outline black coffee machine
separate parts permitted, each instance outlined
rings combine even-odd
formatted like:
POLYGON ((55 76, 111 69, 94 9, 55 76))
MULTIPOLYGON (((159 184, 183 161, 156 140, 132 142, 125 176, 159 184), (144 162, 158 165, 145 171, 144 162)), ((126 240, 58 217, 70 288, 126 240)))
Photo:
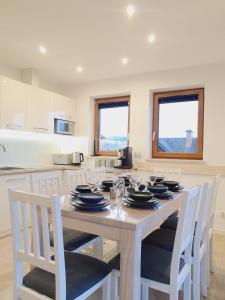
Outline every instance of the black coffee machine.
POLYGON ((120 169, 132 169, 133 165, 132 164, 132 147, 127 147, 123 149, 120 149, 118 152, 118 158, 114 167, 120 169))

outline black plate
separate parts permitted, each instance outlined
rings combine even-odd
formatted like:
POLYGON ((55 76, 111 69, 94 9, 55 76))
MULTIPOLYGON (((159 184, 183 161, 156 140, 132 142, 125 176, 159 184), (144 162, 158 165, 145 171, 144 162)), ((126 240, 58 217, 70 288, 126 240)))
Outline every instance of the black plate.
POLYGON ((91 193, 91 189, 89 185, 79 185, 76 187, 76 191, 78 191, 80 193, 91 193))
POLYGON ((155 198, 149 200, 145 202, 143 202, 137 201, 131 198, 127 197, 123 198, 123 200, 124 201, 128 202, 132 204, 136 204, 140 206, 149 206, 154 205, 160 202, 159 201, 159 200, 155 198))
POLYGON ((148 192, 133 192, 135 193, 131 193, 130 192, 129 197, 132 199, 139 202, 145 202, 151 199, 154 195, 152 193, 148 192))
POLYGON ((179 185, 177 186, 176 186, 172 188, 172 187, 168 189, 172 192, 178 192, 184 189, 184 187, 179 185))
POLYGON ((171 188, 175 187, 179 185, 179 182, 175 181, 164 181, 161 183, 169 188, 171 188))
POLYGON ((104 199, 104 195, 102 194, 85 193, 81 193, 76 197, 84 203, 89 204, 96 204, 103 200, 104 199))
POLYGON ((104 199, 99 202, 100 203, 92 204, 87 204, 78 199, 74 199, 70 202, 74 205, 75 204, 86 207, 100 207, 110 203, 108 200, 109 199, 104 199))
POLYGON ((80 205, 77 203, 72 203, 75 208, 82 211, 94 211, 92 212, 96 211, 94 212, 98 211, 102 211, 106 209, 106 207, 110 204, 108 203, 103 204, 105 205, 97 206, 99 205, 95 206, 97 205, 89 206, 91 205, 87 206, 89 205, 83 206, 85 205, 80 205))
POLYGON ((146 188, 148 188, 148 190, 154 194, 157 193, 163 193, 167 191, 168 191, 168 187, 163 185, 156 185, 150 186, 150 185, 146 188))
POLYGON ((159 201, 156 200, 155 202, 147 205, 145 201, 144 203, 139 202, 135 202, 129 201, 127 198, 126 200, 125 198, 124 203, 130 207, 145 209, 155 209, 159 207, 159 201))
POLYGON ((173 199, 174 198, 174 194, 170 191, 168 191, 164 193, 154 193, 154 196, 159 199, 173 199))

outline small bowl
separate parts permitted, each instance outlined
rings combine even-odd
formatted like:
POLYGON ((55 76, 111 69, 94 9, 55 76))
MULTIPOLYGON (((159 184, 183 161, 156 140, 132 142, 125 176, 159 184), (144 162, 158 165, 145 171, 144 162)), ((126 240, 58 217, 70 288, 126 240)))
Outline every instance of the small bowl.
POLYGON ((156 185, 150 186, 150 185, 147 187, 150 192, 154 194, 155 193, 163 193, 167 191, 168 189, 168 187, 163 185, 156 185))
POLYGON ((102 180, 102 185, 110 188, 111 187, 113 187, 113 181, 111 180, 104 180, 103 182, 102 180))
POLYGON ((84 193, 82 193, 78 195, 78 199, 84 203, 87 204, 96 204, 100 202, 104 199, 104 195, 102 194, 84 193))
POLYGON ((156 179, 156 183, 161 183, 164 179, 164 177, 162 176, 157 176, 156 179))
POLYGON ((80 193, 91 193, 91 187, 90 189, 89 185, 78 185, 76 188, 76 190, 80 193))
POLYGON ((148 201, 152 198, 153 198, 154 195, 152 193, 148 192, 134 192, 130 194, 129 193, 129 197, 134 200, 140 202, 144 202, 148 201))
POLYGON ((179 185, 179 182, 175 181, 164 181, 161 183, 169 188, 173 188, 179 185))

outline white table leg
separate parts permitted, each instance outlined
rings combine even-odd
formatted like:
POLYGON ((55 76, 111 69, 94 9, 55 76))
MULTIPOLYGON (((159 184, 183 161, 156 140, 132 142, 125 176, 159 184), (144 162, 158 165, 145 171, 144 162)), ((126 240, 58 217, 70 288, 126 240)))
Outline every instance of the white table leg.
POLYGON ((142 239, 141 234, 141 230, 139 229, 133 231, 125 229, 121 229, 120 244, 120 252, 121 256, 120 263, 120 300, 139 300, 141 295, 140 282, 141 255, 141 243, 142 239))

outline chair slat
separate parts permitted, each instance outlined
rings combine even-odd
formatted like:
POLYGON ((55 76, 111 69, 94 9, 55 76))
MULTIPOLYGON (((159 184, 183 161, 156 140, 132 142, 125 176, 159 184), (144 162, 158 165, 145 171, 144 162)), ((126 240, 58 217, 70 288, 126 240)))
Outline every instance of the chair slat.
POLYGON ((42 226, 43 241, 44 251, 44 256, 47 261, 48 261, 52 260, 50 258, 51 254, 50 249, 50 244, 49 229, 48 218, 48 214, 47 207, 41 207, 42 226))
POLYGON ((37 210, 37 206, 33 204, 31 204, 31 214, 32 226, 33 244, 34 255, 37 257, 41 256, 40 255, 40 243, 39 234, 38 219, 37 210))
POLYGON ((26 254, 29 254, 31 251, 30 243, 29 230, 28 216, 27 203, 25 203, 21 202, 21 209, 22 223, 23 231, 22 235, 23 235, 24 246, 24 250, 26 254))

